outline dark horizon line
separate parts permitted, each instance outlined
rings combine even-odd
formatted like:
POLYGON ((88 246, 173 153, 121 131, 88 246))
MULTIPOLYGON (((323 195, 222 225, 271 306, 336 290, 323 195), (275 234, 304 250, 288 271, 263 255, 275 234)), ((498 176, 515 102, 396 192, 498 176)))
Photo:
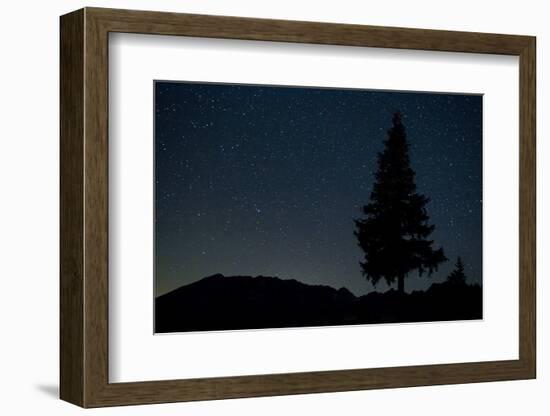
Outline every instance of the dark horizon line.
MULTIPOLYGON (((347 291, 356 298, 362 297, 374 292, 379 293, 385 293, 393 290, 396 291, 398 290, 391 285, 386 291, 381 292, 375 289, 360 295, 357 295, 345 286, 339 288, 326 284, 314 284, 306 283, 295 278, 283 278, 276 276, 272 276, 260 274, 256 275, 235 275, 227 276, 222 273, 216 273, 197 279, 190 283, 181 285, 173 289, 167 291, 161 294, 156 294, 155 299, 162 297, 180 289, 194 284, 209 278, 220 276, 223 278, 244 277, 252 278, 252 279, 260 277, 275 279, 283 281, 294 281, 305 286, 314 287, 327 287, 337 291, 339 291, 343 289, 347 291)), ((448 280, 444 280, 440 282, 433 282, 424 290, 417 289, 410 292, 404 292, 407 294, 418 292, 426 292, 434 284, 439 284, 444 283, 448 280)), ((481 283, 477 282, 472 283, 465 283, 470 286, 476 285, 481 287, 481 283)))

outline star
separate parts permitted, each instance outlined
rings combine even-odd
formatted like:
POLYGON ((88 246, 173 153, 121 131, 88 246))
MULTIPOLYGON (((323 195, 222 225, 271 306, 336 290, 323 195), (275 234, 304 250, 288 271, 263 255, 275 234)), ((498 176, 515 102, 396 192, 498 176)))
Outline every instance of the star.
MULTIPOLYGON (((213 273, 280 276, 338 287, 344 286, 359 295, 374 289, 367 283, 358 266, 362 253, 353 234, 355 220, 362 215, 362 207, 369 201, 380 152, 395 109, 402 111, 409 142, 411 165, 415 172, 417 191, 431 198, 426 211, 435 227, 433 237, 449 258, 464 257, 473 279, 482 280, 482 97, 474 95, 416 93, 352 89, 257 86, 212 83, 163 81, 155 83, 155 288, 161 293, 213 273)), ((413 287, 424 290, 431 282, 444 280, 452 267, 443 265, 432 279, 416 279, 413 287)))

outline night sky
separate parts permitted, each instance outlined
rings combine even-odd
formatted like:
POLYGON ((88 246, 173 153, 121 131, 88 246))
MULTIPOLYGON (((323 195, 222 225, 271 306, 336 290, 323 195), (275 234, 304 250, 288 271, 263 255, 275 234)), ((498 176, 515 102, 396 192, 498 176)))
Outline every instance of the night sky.
POLYGON ((427 207, 436 248, 442 246, 449 261, 429 278, 413 274, 406 279, 405 290, 426 289, 432 282, 444 280, 460 255, 470 282, 481 282, 482 260, 482 95, 391 92, 387 91, 171 82, 157 81, 155 85, 155 290, 157 295, 216 273, 227 275, 263 275, 346 288, 358 295, 375 290, 383 291, 389 288, 382 280, 375 288, 362 276, 359 264, 363 256, 355 238, 353 220, 362 216, 361 206, 368 203, 377 162, 394 111, 401 110, 409 141, 411 164, 416 173, 417 191, 432 199, 427 207))

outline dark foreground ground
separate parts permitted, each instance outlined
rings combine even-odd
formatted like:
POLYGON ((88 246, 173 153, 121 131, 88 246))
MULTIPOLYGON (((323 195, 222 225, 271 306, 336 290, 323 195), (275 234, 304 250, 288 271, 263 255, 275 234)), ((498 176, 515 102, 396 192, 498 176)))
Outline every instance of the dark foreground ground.
POLYGON ((479 285, 453 284, 448 282, 432 284, 428 290, 402 294, 392 290, 383 293, 373 292, 358 298, 345 288, 337 289, 327 286, 312 286, 293 280, 283 280, 275 277, 225 276, 218 274, 181 287, 155 299, 155 333, 293 327, 409 322, 482 319, 482 290, 479 285))

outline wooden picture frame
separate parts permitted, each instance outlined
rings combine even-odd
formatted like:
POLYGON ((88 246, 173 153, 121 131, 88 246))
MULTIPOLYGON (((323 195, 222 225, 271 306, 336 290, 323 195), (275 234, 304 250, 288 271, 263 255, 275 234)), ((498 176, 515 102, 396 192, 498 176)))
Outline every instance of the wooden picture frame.
POLYGON ((86 8, 61 16, 61 94, 61 143, 60 342, 60 395, 62 399, 83 407, 93 407, 342 391, 536 378, 535 277, 535 105, 535 37, 524 36, 336 24, 92 8, 86 8), (108 54, 108 35, 115 32, 373 47, 509 55, 519 56, 520 171, 519 336, 519 359, 514 360, 347 370, 123 383, 110 383, 108 377, 108 54))

